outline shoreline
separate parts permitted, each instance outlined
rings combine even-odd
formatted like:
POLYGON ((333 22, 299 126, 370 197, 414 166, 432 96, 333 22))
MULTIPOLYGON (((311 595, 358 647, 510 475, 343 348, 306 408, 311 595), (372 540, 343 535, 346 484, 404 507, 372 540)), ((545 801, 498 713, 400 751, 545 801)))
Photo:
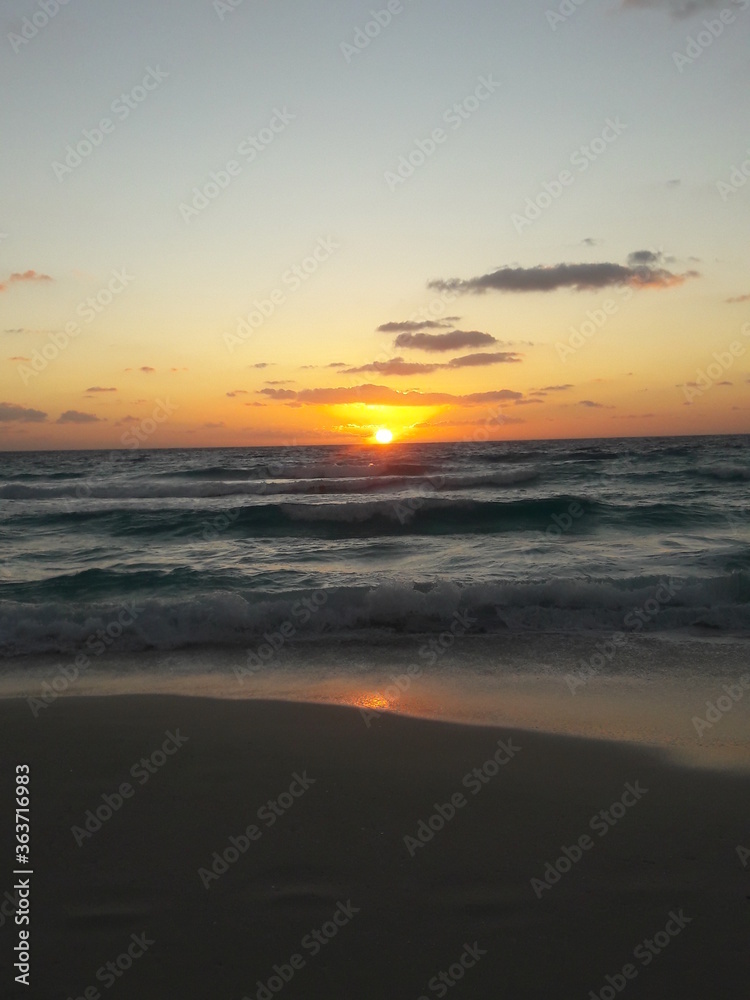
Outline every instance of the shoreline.
POLYGON ((425 666, 415 654, 421 637, 395 637, 376 646, 361 641, 288 643, 263 669, 247 670, 246 650, 207 647, 176 652, 110 653, 86 670, 75 669, 73 654, 4 660, 0 699, 27 699, 30 720, 57 710, 58 703, 80 697, 180 696, 238 701, 276 700, 291 703, 341 705, 413 718, 474 725, 509 726, 548 734, 606 740, 666 750, 676 759, 700 767, 750 768, 750 671, 747 667, 746 640, 706 639, 701 641, 645 636, 631 641, 611 666, 585 676, 580 666, 595 637, 578 635, 561 644, 559 635, 505 637, 500 645, 495 637, 463 637, 459 646, 443 655, 434 665, 425 666))

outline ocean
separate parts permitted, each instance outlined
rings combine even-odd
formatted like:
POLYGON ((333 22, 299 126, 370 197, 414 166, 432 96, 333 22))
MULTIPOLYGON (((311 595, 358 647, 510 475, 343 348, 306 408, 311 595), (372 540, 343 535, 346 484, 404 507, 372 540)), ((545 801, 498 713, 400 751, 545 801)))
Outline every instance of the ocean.
POLYGON ((732 676, 726 657, 741 666, 750 634, 750 436, 389 445, 377 447, 309 447, 5 453, 0 481, 0 653, 6 677, 54 672, 81 653, 90 680, 135 674, 179 678, 224 674, 238 686, 237 696, 263 691, 278 695, 301 681, 344 681, 411 659, 464 687, 473 678, 487 685, 495 675, 552 672, 568 679, 592 660, 594 673, 636 677, 666 664, 676 679, 688 670, 732 676), (644 639, 662 640, 661 654, 644 658, 644 639))

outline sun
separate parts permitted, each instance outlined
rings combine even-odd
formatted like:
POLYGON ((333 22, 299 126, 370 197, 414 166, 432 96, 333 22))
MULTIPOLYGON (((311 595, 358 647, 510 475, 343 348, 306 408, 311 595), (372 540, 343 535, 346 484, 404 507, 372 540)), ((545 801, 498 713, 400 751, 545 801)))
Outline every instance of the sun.
POLYGON ((392 431, 386 428, 379 428, 375 435, 375 440, 380 444, 390 444, 393 439, 393 435, 392 431))

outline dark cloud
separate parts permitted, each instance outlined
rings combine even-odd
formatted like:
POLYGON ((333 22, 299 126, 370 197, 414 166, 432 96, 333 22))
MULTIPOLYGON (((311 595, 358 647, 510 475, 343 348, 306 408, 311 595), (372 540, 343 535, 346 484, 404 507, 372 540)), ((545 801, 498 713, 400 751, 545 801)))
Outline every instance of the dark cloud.
POLYGON ((101 393, 116 392, 118 388, 112 387, 105 387, 93 386, 95 387, 90 387, 85 390, 86 393, 101 393))
POLYGON ((103 422, 103 420, 94 414, 86 413, 74 410, 68 410, 62 414, 55 423, 62 424, 87 424, 97 422, 103 422))
MULTIPOLYGON (((462 293, 482 294, 490 290, 514 293, 545 292, 566 288, 582 291, 625 285, 636 288, 665 288, 682 284, 690 277, 698 277, 697 272, 692 271, 679 275, 662 268, 656 268, 645 265, 631 266, 605 262, 586 264, 561 264, 550 266, 539 265, 530 268, 506 267, 484 275, 466 280, 455 278, 430 282, 428 287, 462 293)), ((637 251, 638 255, 652 252, 637 251)))
POLYGON ((441 367, 452 368, 483 366, 492 365, 502 363, 520 363, 522 358, 514 352, 498 352, 496 353, 477 353, 463 356, 452 359, 448 364, 441 367))
POLYGON ((592 401, 587 399, 580 401, 577 405, 589 408, 607 408, 611 409, 615 407, 611 406, 607 406, 598 402, 592 401))
POLYGON ((644 250, 629 253, 627 260, 628 265, 632 267, 642 266, 646 266, 650 267, 662 262, 662 255, 660 251, 644 250))
POLYGON ((594 247, 601 244, 603 241, 600 239, 588 237, 582 240, 582 245, 590 247, 594 247))
POLYGON ((384 386, 372 384, 366 384, 354 387, 319 388, 294 391, 282 389, 263 389, 258 392, 272 399, 285 401, 293 399, 302 404, 311 405, 334 405, 364 403, 374 405, 433 406, 450 404, 471 406, 518 399, 522 397, 521 393, 506 389, 463 395, 437 392, 425 393, 416 390, 400 391, 384 386))
POLYGON ((542 387, 541 392, 550 392, 565 391, 574 388, 574 385, 570 384, 563 384, 561 385, 553 385, 542 387))
POLYGON ((4 402, 0 402, 0 422, 16 422, 33 423, 44 422, 47 418, 47 413, 39 410, 24 407, 16 404, 4 402))
POLYGON ((498 343, 495 337, 487 333, 476 331, 468 331, 455 330, 442 334, 433 334, 404 332, 395 339, 395 347, 405 349, 415 349, 433 352, 453 351, 471 347, 481 347, 498 343))
POLYGON ((264 384, 271 386, 277 386, 289 384, 293 383, 295 380, 286 379, 288 380, 266 380, 264 384))
POLYGON ((265 394, 274 399, 280 400, 285 399, 296 399, 297 395, 297 392, 293 390, 268 388, 259 390, 259 393, 265 394))
POLYGON ((436 329, 448 327, 452 321, 456 321, 459 317, 447 317, 447 318, 435 321, 409 321, 395 322, 391 321, 376 328, 378 332, 394 333, 403 332, 411 333, 431 329, 436 329))
POLYGON ((443 367, 439 364, 426 364, 406 361, 403 357, 396 357, 385 361, 378 361, 365 365, 344 370, 343 374, 358 374, 371 372, 387 376, 408 376, 429 374, 443 367))
POLYGON ((262 363, 256 363, 247 367, 257 369, 264 369, 270 366, 273 363, 260 362, 262 363))
POLYGON ((498 353, 480 353, 458 357, 446 363, 424 363, 410 362, 399 356, 385 361, 378 361, 365 365, 345 370, 343 374, 358 374, 372 372, 387 376, 403 376, 426 375, 440 370, 493 365, 503 363, 520 362, 521 358, 513 352, 500 352, 498 353))
POLYGON ((239 389, 237 390, 230 391, 226 393, 226 397, 233 398, 242 395, 247 395, 249 391, 245 390, 239 389))

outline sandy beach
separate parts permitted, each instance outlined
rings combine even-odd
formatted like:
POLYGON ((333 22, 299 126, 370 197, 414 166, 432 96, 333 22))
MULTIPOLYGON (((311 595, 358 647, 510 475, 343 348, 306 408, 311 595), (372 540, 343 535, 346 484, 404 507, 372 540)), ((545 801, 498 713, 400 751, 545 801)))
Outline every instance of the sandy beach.
MULTIPOLYGON (((35 721, 23 699, 1 702, 7 796, 14 763, 30 764, 32 805, 31 988, 17 995, 94 1000, 104 996, 135 998, 347 998, 588 998, 738 998, 744 995, 750 966, 750 875, 740 847, 750 847, 747 810, 749 775, 681 767, 658 752, 615 743, 413 719, 326 705, 148 696, 62 699, 35 721)), ((6 949, 16 931, 2 907, 6 949)))

